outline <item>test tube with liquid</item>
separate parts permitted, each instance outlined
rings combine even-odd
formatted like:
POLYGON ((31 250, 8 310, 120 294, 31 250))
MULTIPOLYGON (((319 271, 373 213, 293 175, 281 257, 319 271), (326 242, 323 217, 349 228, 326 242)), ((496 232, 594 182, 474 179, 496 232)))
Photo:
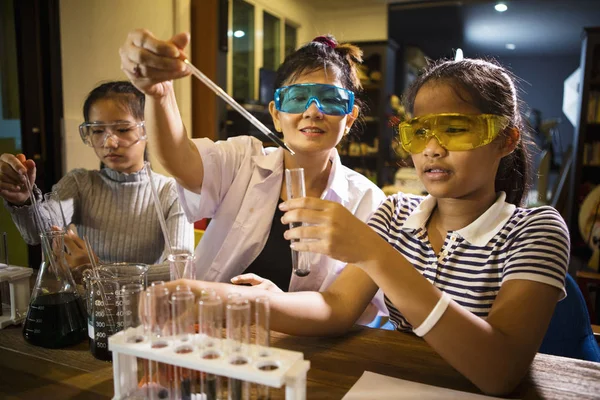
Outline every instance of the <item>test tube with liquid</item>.
MULTIPOLYGON (((285 169, 286 190, 287 200, 292 199, 306 197, 306 192, 304 174, 304 168, 285 169)), ((292 249, 291 252, 293 273, 300 277, 306 277, 310 272, 310 265, 311 255, 307 252, 302 252, 292 249)), ((291 229, 297 227, 302 226, 302 223, 298 222, 293 222, 289 224, 291 229)), ((297 239, 293 239, 293 241, 297 241, 297 239)))
MULTIPOLYGON (((198 323, 199 339, 198 346, 201 352, 201 357, 208 360, 223 358, 223 350, 220 346, 222 335, 223 320, 222 316, 223 310, 222 299, 212 291, 203 292, 198 302, 198 323)), ((221 398, 221 379, 218 375, 201 373, 201 392, 206 400, 216 400, 221 398)))
MULTIPOLYGON (((142 284, 126 284, 121 287, 122 299, 122 303, 120 310, 119 317, 123 327, 124 332, 127 336, 126 341, 130 343, 139 343, 144 341, 144 336, 137 331, 133 332, 127 331, 131 328, 135 329, 142 325, 142 315, 144 315, 142 305, 142 296, 144 292, 142 284)), ((127 394, 127 399, 137 399, 148 398, 147 385, 140 387, 136 387, 132 392, 127 394)), ((144 376, 147 366, 147 361, 139 358, 137 360, 138 382, 145 379, 144 376)))
MULTIPOLYGON (((270 327, 269 323, 270 319, 270 305, 268 297, 257 297, 255 300, 255 341, 257 354, 255 359, 259 360, 258 367, 260 370, 269 371, 277 369, 277 365, 272 361, 259 361, 271 355, 270 346, 270 327)), ((257 390, 257 400, 266 400, 270 399, 270 390, 269 386, 259 384, 256 386, 257 390)))
MULTIPOLYGON (((250 328, 251 322, 249 301, 238 297, 229 298, 226 308, 227 355, 229 362, 232 366, 248 364, 250 360, 249 348, 250 338, 250 328)), ((250 386, 248 382, 236 379, 228 378, 228 400, 248 400, 250 393, 250 386)))
MULTIPOLYGON (((136 328, 142 325, 141 315, 140 315, 143 290, 143 285, 139 284, 127 284, 122 287, 122 310, 121 314, 123 330, 126 331, 130 328, 136 328)), ((127 341, 131 343, 138 343, 143 341, 144 337, 138 333, 128 333, 127 341)))
MULTIPOLYGON (((171 315, 172 327, 172 333, 174 340, 174 351, 179 354, 187 354, 193 352, 193 341, 195 317, 194 306, 195 297, 188 287, 177 287, 177 290, 171 296, 171 303, 172 311, 171 315)), ((174 377, 172 394, 174 399, 179 400, 187 400, 191 399, 193 386, 193 375, 192 371, 186 368, 178 367, 174 367, 174 377)))
MULTIPOLYGON (((166 337, 170 335, 171 331, 170 311, 169 302, 169 291, 163 284, 151 286, 145 293, 144 301, 144 305, 146 317, 146 335, 149 339, 151 348, 156 349, 167 347, 168 343, 166 337)), ((147 366, 146 382, 148 393, 148 397, 153 400, 160 399, 171 398, 171 381, 173 370, 172 366, 154 361, 148 361, 147 366)))

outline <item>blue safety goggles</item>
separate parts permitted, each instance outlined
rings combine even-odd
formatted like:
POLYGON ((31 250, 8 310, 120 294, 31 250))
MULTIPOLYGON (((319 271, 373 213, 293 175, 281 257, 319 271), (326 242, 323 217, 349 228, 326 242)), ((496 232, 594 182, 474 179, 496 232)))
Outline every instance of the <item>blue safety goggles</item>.
POLYGON ((354 103, 354 93, 350 90, 332 85, 324 84, 294 84, 276 89, 274 96, 275 107, 279 111, 287 113, 298 114, 305 112, 310 106, 314 102, 318 109, 325 114, 338 116, 351 114, 354 103))

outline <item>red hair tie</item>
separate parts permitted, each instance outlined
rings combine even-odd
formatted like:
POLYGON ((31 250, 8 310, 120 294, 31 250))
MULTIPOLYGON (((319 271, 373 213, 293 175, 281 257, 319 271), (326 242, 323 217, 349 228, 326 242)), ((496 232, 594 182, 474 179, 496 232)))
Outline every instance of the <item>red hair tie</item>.
POLYGON ((335 49, 337 45, 336 42, 329 38, 325 36, 319 36, 315 38, 314 37, 313 42, 318 42, 326 45, 333 49, 335 49))

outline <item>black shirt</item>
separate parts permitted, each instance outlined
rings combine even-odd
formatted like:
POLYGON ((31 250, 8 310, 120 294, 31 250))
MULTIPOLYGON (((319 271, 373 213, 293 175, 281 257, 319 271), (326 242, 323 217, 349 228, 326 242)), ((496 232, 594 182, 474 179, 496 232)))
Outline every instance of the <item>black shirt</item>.
MULTIPOLYGON (((265 246, 258 256, 248 267, 243 273, 253 273, 262 277, 270 280, 282 290, 287 292, 289 288, 292 271, 292 266, 290 241, 285 239, 283 235, 289 226, 281 223, 283 213, 277 205, 275 211, 271 227, 265 246)), ((279 199, 278 206, 283 200, 279 199)))

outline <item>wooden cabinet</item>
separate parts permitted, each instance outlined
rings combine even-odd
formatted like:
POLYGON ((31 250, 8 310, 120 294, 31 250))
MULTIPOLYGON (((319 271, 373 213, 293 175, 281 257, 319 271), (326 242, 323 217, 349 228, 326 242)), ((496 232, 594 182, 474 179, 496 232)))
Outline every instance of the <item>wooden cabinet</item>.
POLYGON ((389 123, 392 113, 390 102, 390 97, 394 92, 394 84, 397 44, 391 40, 386 41, 360 42, 352 42, 363 50, 363 70, 363 92, 359 97, 363 103, 363 107, 361 111, 363 116, 362 125, 352 131, 348 138, 343 140, 338 147, 342 163, 368 177, 381 187, 393 182, 394 174, 397 169, 394 152, 391 145, 396 133, 389 123))
POLYGON ((581 57, 581 80, 579 88, 579 115, 573 143, 574 155, 574 160, 571 183, 570 198, 571 211, 569 225, 571 233, 572 248, 575 253, 582 249, 588 250, 584 240, 579 233, 578 217, 581 204, 587 194, 591 191, 593 187, 600 184, 600 27, 584 28, 581 57))

